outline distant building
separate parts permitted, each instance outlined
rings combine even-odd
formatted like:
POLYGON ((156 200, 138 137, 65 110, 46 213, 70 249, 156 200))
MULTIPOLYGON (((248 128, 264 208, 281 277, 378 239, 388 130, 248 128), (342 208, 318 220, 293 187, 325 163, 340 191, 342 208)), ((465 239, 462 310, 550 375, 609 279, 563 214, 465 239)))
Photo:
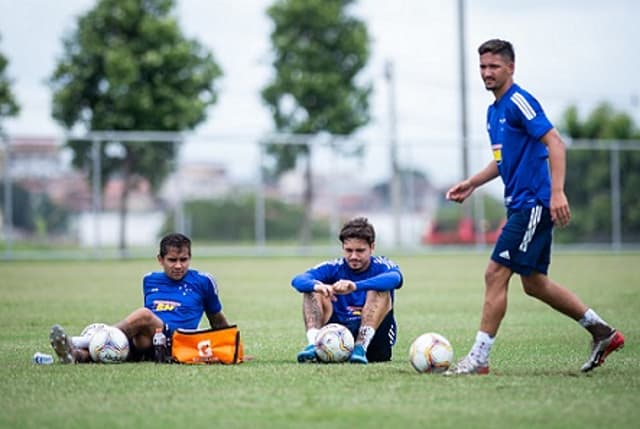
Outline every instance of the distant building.
MULTIPOLYGON (((67 238, 75 240, 84 245, 95 244, 114 244, 118 235, 117 221, 124 185, 122 179, 116 176, 108 180, 102 191, 100 204, 101 214, 96 218, 93 212, 94 198, 87 173, 73 168, 65 157, 64 147, 59 139, 54 137, 21 137, 11 138, 8 143, 8 177, 13 184, 22 188, 34 196, 46 195, 50 201, 72 215, 67 238)), ((133 187, 129 190, 127 204, 129 215, 127 220, 128 232, 127 241, 132 244, 145 243, 153 243, 162 224, 164 215, 159 209, 159 204, 147 179, 137 178, 133 187)), ((6 178, 7 172, 1 170, 7 155, 5 146, 4 152, 0 152, 0 177, 6 178)))
POLYGON ((184 201, 193 200, 212 199, 224 197, 231 192, 232 186, 227 174, 226 168, 216 163, 203 161, 195 162, 194 161, 181 163, 178 171, 171 174, 165 182, 160 191, 160 197, 172 206, 180 200, 184 201))
MULTIPOLYGON (((127 202, 127 208, 129 212, 149 211, 157 209, 159 205, 157 200, 154 195, 149 182, 146 178, 138 176, 132 179, 133 184, 128 191, 127 202)), ((125 184, 121 177, 116 176, 108 180, 103 189, 102 202, 102 211, 117 211, 121 206, 121 200, 124 190, 125 184)))
POLYGON ((56 177, 62 175, 64 170, 60 150, 60 143, 57 138, 49 137, 21 137, 9 139, 9 150, 10 154, 9 171, 11 178, 16 181, 22 179, 42 179, 56 177))
MULTIPOLYGON (((34 137, 25 136, 9 139, 9 175, 11 182, 15 183, 31 193, 47 195, 53 203, 72 212, 76 212, 90 209, 92 205, 90 191, 86 175, 79 171, 71 170, 63 158, 62 144, 58 138, 46 136, 42 137, 34 137)), ((5 174, 3 170, 2 174, 3 178, 5 174)), ((3 153, 3 157, 7 155, 3 153)))

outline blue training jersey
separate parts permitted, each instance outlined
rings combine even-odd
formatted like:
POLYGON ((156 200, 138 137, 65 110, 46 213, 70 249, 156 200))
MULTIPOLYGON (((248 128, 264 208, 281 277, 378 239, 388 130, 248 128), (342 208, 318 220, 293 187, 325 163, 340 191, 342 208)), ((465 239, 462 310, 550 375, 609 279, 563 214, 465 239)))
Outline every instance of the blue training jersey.
POLYGON ((144 306, 149 309, 166 324, 170 333, 179 328, 186 329, 197 329, 204 312, 216 314, 222 310, 222 305, 218 295, 217 285, 214 278, 209 273, 203 273, 190 268, 180 281, 171 280, 164 272, 151 272, 144 276, 143 283, 144 306))
POLYGON ((356 284, 357 290, 349 294, 343 295, 336 295, 337 301, 332 302, 334 315, 343 324, 360 320, 361 312, 366 300, 367 290, 390 291, 392 302, 394 298, 394 290, 400 288, 404 281, 398 265, 383 256, 372 256, 369 266, 365 271, 356 272, 351 269, 344 257, 322 263, 293 278, 291 283, 294 288, 300 292, 312 292, 314 286, 317 282, 332 284, 339 280, 351 280, 356 284))
POLYGON ((488 107, 487 126, 494 158, 504 185, 504 203, 507 208, 529 208, 539 204, 549 208, 551 182, 548 164, 548 149, 540 140, 553 126, 546 116, 539 102, 530 94, 514 83, 501 98, 488 107))

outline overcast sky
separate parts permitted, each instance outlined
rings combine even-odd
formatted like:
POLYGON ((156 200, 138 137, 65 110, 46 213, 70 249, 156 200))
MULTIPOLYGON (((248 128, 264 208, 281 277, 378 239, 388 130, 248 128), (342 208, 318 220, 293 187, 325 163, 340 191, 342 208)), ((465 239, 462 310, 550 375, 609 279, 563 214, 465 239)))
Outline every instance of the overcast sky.
MULTIPOLYGON (((631 114, 640 124, 640 3, 636 0, 520 0, 466 0, 466 69, 471 137, 480 142, 486 141, 484 125, 486 107, 492 100, 491 94, 485 91, 478 75, 476 47, 487 39, 497 37, 512 41, 516 50, 516 81, 534 94, 541 102, 551 120, 558 125, 563 110, 574 103, 584 115, 600 101, 608 101, 617 108, 631 114)), ((454 141, 460 134, 459 70, 457 16, 457 0, 359 0, 353 12, 367 23, 372 43, 372 57, 361 78, 374 84, 375 92, 372 101, 373 122, 359 133, 365 138, 386 139, 389 134, 388 90, 383 73, 385 61, 392 61, 395 67, 396 85, 397 126, 399 139, 407 142, 454 141)), ((209 112, 208 120, 197 129, 198 134, 260 136, 273 128, 270 117, 258 94, 271 76, 269 35, 272 24, 264 13, 271 0, 178 0, 176 12, 185 35, 197 39, 211 50, 224 72, 219 101, 209 112)), ((61 135, 62 131, 50 117, 50 92, 44 82, 51 74, 62 51, 62 37, 75 28, 77 17, 95 6, 95 0, 0 0, 0 51, 9 59, 8 74, 14 81, 13 89, 22 108, 20 117, 3 121, 3 129, 14 135, 61 135)), ((438 171, 437 162, 430 169, 436 179, 449 180, 453 173, 449 167, 438 171)))

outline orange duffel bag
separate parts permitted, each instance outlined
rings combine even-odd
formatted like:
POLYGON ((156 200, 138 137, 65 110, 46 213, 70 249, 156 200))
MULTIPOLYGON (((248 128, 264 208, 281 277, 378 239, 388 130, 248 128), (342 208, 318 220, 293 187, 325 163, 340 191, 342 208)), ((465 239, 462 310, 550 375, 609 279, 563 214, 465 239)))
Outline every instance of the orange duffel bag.
POLYGON ((235 364, 243 362, 244 356, 243 345, 240 336, 240 332, 236 325, 218 329, 186 330, 178 329, 172 334, 171 345, 172 356, 175 362, 189 364, 205 364, 212 363, 235 364))

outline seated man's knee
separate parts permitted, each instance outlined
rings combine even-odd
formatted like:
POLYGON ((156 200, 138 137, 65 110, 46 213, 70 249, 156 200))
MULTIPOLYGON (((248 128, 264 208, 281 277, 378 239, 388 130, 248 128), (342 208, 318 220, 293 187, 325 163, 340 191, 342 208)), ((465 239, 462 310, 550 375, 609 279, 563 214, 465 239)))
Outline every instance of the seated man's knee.
POLYGON ((149 336, 153 335, 156 329, 165 327, 163 321, 150 310, 144 307, 142 308, 138 308, 128 315, 124 321, 120 323, 118 327, 124 331, 130 338, 141 334, 149 336))
POLYGON ((324 296, 322 293, 318 292, 305 292, 303 295, 303 301, 314 302, 324 307, 327 303, 331 304, 331 300, 328 296, 324 296))
POLYGON ((324 324, 330 318, 333 311, 332 302, 328 296, 325 296, 318 292, 305 292, 303 295, 303 311, 305 315, 310 315, 319 312, 319 316, 321 320, 317 321, 324 324))
POLYGON ((136 323, 147 324, 152 324, 157 318, 153 312, 146 307, 142 307, 135 310, 127 317, 128 321, 136 323))

